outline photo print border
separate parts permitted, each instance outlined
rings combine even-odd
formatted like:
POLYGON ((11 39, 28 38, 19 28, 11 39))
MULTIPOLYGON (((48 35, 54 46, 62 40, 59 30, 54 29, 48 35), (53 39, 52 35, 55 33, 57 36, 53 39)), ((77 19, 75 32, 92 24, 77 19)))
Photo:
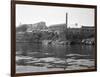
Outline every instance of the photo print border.
POLYGON ((43 2, 39 2, 27 1, 16 1, 12 0, 11 3, 11 75, 12 77, 17 76, 22 76, 37 75, 52 74, 68 73, 84 72, 97 71, 97 6, 95 5, 89 5, 75 4, 56 3, 43 2), (94 14, 94 18, 95 32, 95 50, 94 54, 95 58, 95 68, 91 69, 76 70, 71 70, 61 71, 57 71, 43 72, 37 72, 23 73, 16 73, 16 25, 15 27, 16 19, 16 4, 32 5, 36 5, 49 6, 63 7, 67 7, 80 8, 92 8, 96 11, 94 11, 95 13, 94 14))

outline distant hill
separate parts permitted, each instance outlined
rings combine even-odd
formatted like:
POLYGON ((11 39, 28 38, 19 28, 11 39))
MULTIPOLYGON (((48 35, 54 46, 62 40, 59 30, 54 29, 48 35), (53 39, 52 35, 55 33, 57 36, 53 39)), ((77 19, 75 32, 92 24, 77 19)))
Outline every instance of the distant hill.
POLYGON ((16 27, 16 32, 30 32, 28 31, 32 32, 34 30, 36 30, 47 29, 46 23, 44 22, 37 22, 39 23, 31 24, 23 24, 18 27, 16 27))
POLYGON ((16 27, 16 32, 32 32, 34 30, 43 30, 56 31, 62 31, 66 29, 67 25, 65 24, 57 24, 51 25, 48 27, 47 27, 45 22, 37 22, 39 23, 31 24, 23 24, 18 27, 16 27))
POLYGON ((44 22, 37 22, 39 23, 31 24, 30 23, 30 27, 29 25, 27 30, 28 31, 38 30, 47 29, 46 23, 44 22))

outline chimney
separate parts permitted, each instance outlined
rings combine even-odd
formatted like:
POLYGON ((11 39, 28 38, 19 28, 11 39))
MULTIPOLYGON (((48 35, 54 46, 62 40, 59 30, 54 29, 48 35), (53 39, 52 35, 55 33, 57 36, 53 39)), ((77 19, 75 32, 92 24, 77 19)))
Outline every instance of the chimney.
POLYGON ((68 21, 68 13, 66 13, 66 27, 67 29, 68 21))

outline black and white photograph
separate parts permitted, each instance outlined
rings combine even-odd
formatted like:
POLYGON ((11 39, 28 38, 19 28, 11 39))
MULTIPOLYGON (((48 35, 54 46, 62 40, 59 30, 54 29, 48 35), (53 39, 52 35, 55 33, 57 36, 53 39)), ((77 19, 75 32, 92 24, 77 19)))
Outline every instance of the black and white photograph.
POLYGON ((17 4, 16 4, 16 17, 15 21, 16 33, 16 64, 16 73, 27 73, 34 72, 32 73, 38 72, 42 72, 61 71, 82 70, 89 69, 95 69, 95 48, 96 42, 95 35, 96 31, 95 22, 95 9, 93 8, 67 7, 54 6, 38 5, 17 4))

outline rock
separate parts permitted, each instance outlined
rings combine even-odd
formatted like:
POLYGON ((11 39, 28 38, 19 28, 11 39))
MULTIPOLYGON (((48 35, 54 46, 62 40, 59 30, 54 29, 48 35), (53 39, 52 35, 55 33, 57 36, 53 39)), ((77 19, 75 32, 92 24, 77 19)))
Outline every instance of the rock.
POLYGON ((90 38, 88 39, 84 39, 83 38, 82 43, 88 45, 93 45, 95 42, 94 38, 90 38))

